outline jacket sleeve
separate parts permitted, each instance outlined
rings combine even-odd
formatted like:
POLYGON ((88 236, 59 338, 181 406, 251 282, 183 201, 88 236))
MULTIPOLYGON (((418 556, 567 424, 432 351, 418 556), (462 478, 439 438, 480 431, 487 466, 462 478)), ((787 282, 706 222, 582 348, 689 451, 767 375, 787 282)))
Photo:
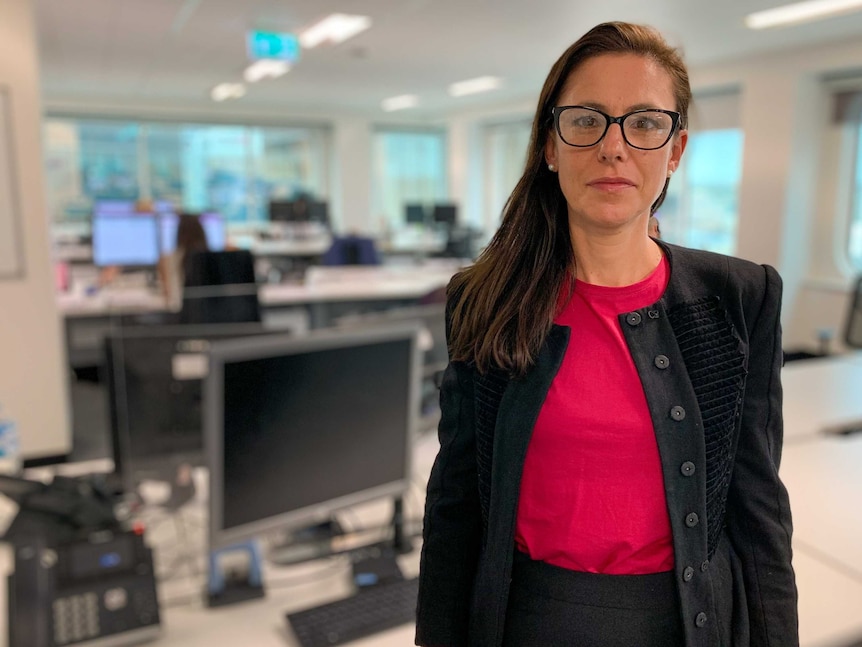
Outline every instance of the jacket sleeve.
POLYGON ((438 430, 440 449, 431 473, 427 490, 418 595, 416 644, 434 647, 458 647, 467 645, 471 594, 478 561, 481 527, 475 442, 473 393, 471 369, 461 362, 451 362, 445 371, 441 387, 441 418, 438 430))
POLYGON ((727 533, 741 561, 748 608, 752 647, 793 647, 798 645, 797 593, 794 573, 791 565, 792 551, 791 545, 792 525, 788 494, 778 475, 783 437, 781 371, 782 359, 780 320, 781 280, 774 268, 765 265, 765 286, 760 308, 749 334, 749 364, 741 416, 741 427, 726 508, 727 533))

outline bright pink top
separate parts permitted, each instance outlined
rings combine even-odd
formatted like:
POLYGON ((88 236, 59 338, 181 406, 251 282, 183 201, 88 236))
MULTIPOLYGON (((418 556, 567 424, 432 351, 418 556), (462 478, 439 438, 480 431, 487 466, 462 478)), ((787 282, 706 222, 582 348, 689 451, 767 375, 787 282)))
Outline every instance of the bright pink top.
POLYGON ((669 264, 665 258, 648 277, 630 287, 604 287, 577 281, 572 299, 563 306, 554 322, 571 327, 571 337, 560 369, 553 381, 534 428, 524 465, 516 527, 516 546, 532 558, 573 570, 609 574, 642 574, 669 571, 674 567, 672 538, 657 442, 642 385, 622 332, 617 315, 656 303, 665 290, 669 276, 669 264))

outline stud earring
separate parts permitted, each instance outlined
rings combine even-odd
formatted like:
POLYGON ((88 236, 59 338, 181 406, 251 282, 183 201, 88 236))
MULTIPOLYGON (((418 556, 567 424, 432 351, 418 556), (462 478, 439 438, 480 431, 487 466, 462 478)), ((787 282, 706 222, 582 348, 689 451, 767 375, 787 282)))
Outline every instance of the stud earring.
POLYGON ((549 163, 548 166, 548 170, 552 172, 556 172, 557 169, 556 168, 554 164, 549 163))
POLYGON ((674 172, 673 169, 669 169, 667 175, 668 178, 670 178, 674 172))

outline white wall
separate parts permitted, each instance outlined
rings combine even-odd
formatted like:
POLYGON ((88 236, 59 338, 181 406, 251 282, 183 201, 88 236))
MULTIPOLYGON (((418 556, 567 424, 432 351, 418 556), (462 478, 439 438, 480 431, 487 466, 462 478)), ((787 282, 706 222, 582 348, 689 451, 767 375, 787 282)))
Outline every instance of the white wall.
POLYGON ((0 85, 7 87, 11 100, 13 141, 12 160, 16 193, 18 223, 23 239, 23 277, 0 281, 0 417, 14 419, 18 426, 24 458, 69 453, 71 440, 65 352, 62 342, 61 322, 54 299, 53 276, 49 256, 48 229, 43 188, 43 172, 41 142, 41 107, 38 67, 31 2, 27 0, 4 0, 0 5, 0 85))

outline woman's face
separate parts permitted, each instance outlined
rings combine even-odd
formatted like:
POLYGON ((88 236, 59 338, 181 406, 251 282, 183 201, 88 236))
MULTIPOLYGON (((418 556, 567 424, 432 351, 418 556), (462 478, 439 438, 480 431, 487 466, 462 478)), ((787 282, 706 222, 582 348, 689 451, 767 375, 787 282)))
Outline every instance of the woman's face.
MULTIPOLYGON (((641 150, 629 146, 624 139, 619 124, 612 124, 601 141, 590 147, 573 147, 563 142, 555 129, 549 137, 545 149, 546 161, 557 169, 561 188, 567 202, 570 226, 588 231, 615 231, 640 220, 645 231, 650 208, 660 193, 669 174, 678 167, 687 139, 687 133, 681 130, 664 147, 654 150, 641 150)), ((641 108, 677 110, 671 77, 660 65, 649 58, 633 54, 604 54, 582 62, 569 77, 557 102, 558 106, 579 105, 598 109, 612 116, 620 116, 641 108)))

